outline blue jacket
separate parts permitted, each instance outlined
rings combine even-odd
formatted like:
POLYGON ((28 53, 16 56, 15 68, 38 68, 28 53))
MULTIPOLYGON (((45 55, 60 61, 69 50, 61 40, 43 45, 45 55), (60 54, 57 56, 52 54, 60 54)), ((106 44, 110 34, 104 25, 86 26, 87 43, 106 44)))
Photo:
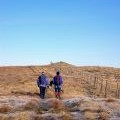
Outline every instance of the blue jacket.
POLYGON ((49 84, 48 78, 44 75, 42 75, 38 77, 37 84, 40 88, 41 85, 43 87, 47 87, 49 84))

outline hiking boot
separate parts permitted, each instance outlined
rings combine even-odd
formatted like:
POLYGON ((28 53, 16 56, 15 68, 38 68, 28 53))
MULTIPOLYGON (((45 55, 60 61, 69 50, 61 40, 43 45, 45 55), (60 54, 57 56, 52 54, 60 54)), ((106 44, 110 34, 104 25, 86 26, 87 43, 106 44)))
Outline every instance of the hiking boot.
POLYGON ((58 95, 55 95, 56 98, 58 98, 58 95))
POLYGON ((55 92, 55 97, 58 98, 58 94, 59 93, 55 92))
POLYGON ((61 93, 59 91, 58 95, 58 99, 61 99, 61 93))
POLYGON ((60 95, 58 98, 60 101, 62 99, 60 95))
POLYGON ((42 99, 44 99, 44 96, 42 95, 39 97, 42 99))

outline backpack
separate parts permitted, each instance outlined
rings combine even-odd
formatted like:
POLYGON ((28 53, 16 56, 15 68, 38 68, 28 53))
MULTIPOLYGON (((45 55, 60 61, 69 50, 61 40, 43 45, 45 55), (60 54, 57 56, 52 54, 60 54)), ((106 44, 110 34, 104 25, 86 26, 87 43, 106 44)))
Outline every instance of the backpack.
POLYGON ((45 85, 46 83, 46 76, 45 75, 41 75, 40 77, 39 75, 38 82, 39 80, 39 85, 45 85))
POLYGON ((59 86, 61 85, 61 77, 58 75, 57 74, 54 78, 54 85, 59 86))

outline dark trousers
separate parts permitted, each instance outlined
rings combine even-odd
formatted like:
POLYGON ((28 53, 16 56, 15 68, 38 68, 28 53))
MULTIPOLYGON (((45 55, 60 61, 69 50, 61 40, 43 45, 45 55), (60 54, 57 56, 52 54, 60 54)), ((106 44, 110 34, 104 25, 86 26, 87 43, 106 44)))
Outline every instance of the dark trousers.
POLYGON ((46 87, 40 86, 40 96, 43 100, 45 96, 45 93, 46 87))

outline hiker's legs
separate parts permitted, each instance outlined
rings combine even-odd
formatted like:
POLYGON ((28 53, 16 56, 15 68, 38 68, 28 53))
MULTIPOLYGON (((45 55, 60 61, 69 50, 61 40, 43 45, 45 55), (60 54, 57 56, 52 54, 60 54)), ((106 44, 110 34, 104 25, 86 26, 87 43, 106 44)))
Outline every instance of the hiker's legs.
POLYGON ((55 97, 58 98, 58 88, 59 87, 55 86, 55 97))
POLYGON ((39 87, 40 91, 40 98, 42 95, 42 87, 41 86, 39 87))
POLYGON ((43 100, 45 96, 45 91, 46 87, 41 86, 40 89, 40 96, 43 100))
POLYGON ((61 87, 58 87, 58 98, 61 99, 61 87))
POLYGON ((45 96, 46 87, 43 87, 43 92, 42 90, 43 94, 43 100, 45 96))
POLYGON ((57 86, 55 88, 55 97, 60 99, 61 97, 61 87, 57 86))

